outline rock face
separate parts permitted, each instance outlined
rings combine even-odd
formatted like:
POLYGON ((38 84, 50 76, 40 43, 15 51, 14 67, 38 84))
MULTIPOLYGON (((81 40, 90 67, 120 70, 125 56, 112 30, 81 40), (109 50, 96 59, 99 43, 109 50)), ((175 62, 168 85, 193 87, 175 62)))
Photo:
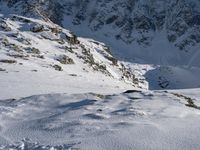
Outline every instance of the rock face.
MULTIPOLYGON (((180 57, 187 60, 187 64, 194 53, 193 48, 199 46, 200 40, 200 9, 198 8, 200 5, 200 0, 122 0, 66 0, 60 0, 56 1, 50 0, 43 1, 43 0, 24 1, 18 0, 3 0, 7 2, 8 6, 19 6, 24 8, 23 13, 36 16, 39 14, 46 19, 49 19, 55 23, 65 27, 68 27, 77 32, 78 35, 90 36, 90 31, 92 32, 95 38, 111 45, 114 50, 118 49, 116 53, 121 56, 125 53, 127 53, 127 57, 140 57, 146 61, 149 61, 152 56, 144 51, 141 53, 142 49, 155 49, 154 45, 160 43, 159 47, 161 50, 163 46, 163 41, 183 52, 173 52, 180 57), (127 51, 123 51, 118 46, 114 47, 117 43, 124 44, 127 51), (162 38, 162 42, 157 40, 162 38), (87 31, 84 32, 85 27, 87 31)), ((173 58, 170 55, 166 61, 163 57, 163 53, 160 49, 160 55, 157 51, 154 53, 158 53, 158 57, 152 63, 160 61, 162 58, 162 62, 169 61, 172 59, 173 65, 179 57, 173 58)), ((167 49, 171 49, 170 45, 167 49)), ((156 46, 157 50, 158 46, 156 46)))

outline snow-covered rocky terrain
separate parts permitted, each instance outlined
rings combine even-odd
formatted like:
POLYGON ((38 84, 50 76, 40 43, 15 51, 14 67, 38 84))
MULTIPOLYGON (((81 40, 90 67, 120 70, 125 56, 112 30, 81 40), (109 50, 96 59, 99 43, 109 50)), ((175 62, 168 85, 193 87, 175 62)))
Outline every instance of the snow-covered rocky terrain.
MULTIPOLYGON (((114 54, 120 59, 125 59, 133 62, 146 63, 151 63, 161 65, 195 65, 199 66, 199 58, 200 26, 200 0, 118 0, 114 0, 110 1, 106 0, 60 0, 56 1, 50 0, 43 1, 37 0, 24 3, 24 7, 28 4, 35 9, 41 12, 40 13, 49 18, 54 22, 71 30, 77 33, 79 36, 90 37, 103 42, 112 47, 114 54)), ((17 7, 21 6, 23 4, 17 5, 18 0, 11 3, 17 7)))
POLYGON ((167 150, 171 149, 184 150, 199 150, 200 146, 200 65, 199 53, 200 39, 200 26, 199 0, 154 0, 110 0, 57 0, 0 0, 0 150, 114 150, 145 150, 167 150))
POLYGON ((2 93, 0 97, 2 99, 14 97, 19 97, 28 96, 32 94, 46 94, 50 92, 66 92, 66 86, 70 86, 71 88, 70 92, 91 92, 102 88, 105 92, 105 88, 109 91, 117 90, 134 86, 139 87, 139 82, 136 78, 123 63, 119 61, 111 55, 109 48, 102 43, 89 39, 77 37, 68 31, 50 22, 45 22, 40 20, 22 17, 22 16, 10 15, 5 17, 1 17, 0 21, 1 25, 0 37, 1 41, 0 64, 1 62, 1 89, 2 93), (30 83, 32 84, 30 89, 30 83), (83 86, 84 84, 84 88, 80 88, 83 86))

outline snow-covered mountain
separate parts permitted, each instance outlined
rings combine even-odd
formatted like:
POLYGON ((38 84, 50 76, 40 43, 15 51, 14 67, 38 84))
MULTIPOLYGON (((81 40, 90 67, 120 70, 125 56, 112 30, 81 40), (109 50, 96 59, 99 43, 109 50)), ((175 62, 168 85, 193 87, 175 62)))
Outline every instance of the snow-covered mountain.
POLYGON ((0 0, 0 150, 103 150, 129 150, 133 149, 164 150, 174 149, 181 150, 198 150, 200 146, 199 141, 200 137, 199 120, 200 110, 200 79, 200 62, 199 57, 200 29, 199 0, 0 0))
MULTIPOLYGON (((1 86, 2 90, 7 90, 7 85, 12 79, 10 93, 14 90, 17 95, 24 93, 29 94, 26 91, 28 85, 27 81, 32 80, 35 87, 39 84, 43 85, 35 91, 43 92, 41 91, 54 92, 60 92, 64 90, 66 85, 81 86, 84 84, 90 86, 86 83, 92 83, 93 85, 97 84, 96 90, 105 83, 105 85, 110 84, 107 88, 114 88, 121 84, 124 85, 136 87, 145 86, 144 84, 140 84, 136 76, 131 72, 130 68, 127 68, 124 64, 113 57, 109 49, 105 44, 89 39, 76 37, 73 33, 51 22, 47 22, 40 20, 14 15, 10 15, 1 17, 0 22, 0 48, 1 46, 0 58, 1 80, 3 80, 1 86), (25 87, 16 91, 16 87, 14 85, 20 83, 25 87), (45 89, 50 87, 50 91, 45 89), (53 84, 52 89, 50 84, 53 84), (80 83, 76 83, 78 80, 80 83)), ((89 92, 92 88, 86 89, 85 91, 89 92)), ((1 94, 0 98, 3 98, 1 94)))
MULTIPOLYGON (((200 45, 199 20, 200 13, 199 8, 200 1, 196 0, 184 0, 180 1, 170 0, 166 1, 160 0, 146 0, 148 1, 138 0, 133 1, 128 0, 122 1, 92 0, 64 0, 60 1, 46 0, 47 1, 39 0, 0 0, 1 5, 0 10, 3 15, 1 26, 5 28, 9 26, 5 20, 13 20, 11 14, 33 18, 39 21, 47 22, 54 26, 56 26, 61 30, 69 29, 79 36, 95 39, 93 40, 85 40, 82 37, 82 42, 77 44, 81 50, 86 46, 87 51, 83 50, 83 55, 97 55, 89 51, 98 48, 97 53, 103 57, 94 56, 94 62, 87 56, 81 56, 77 55, 78 59, 90 59, 86 63, 90 64, 90 68, 100 71, 109 76, 130 82, 139 87, 154 89, 167 88, 178 88, 199 87, 200 83, 198 81, 200 63, 198 58, 200 45), (190 78, 189 82, 185 80, 183 74, 187 74, 190 78), (133 65, 129 63, 119 62, 118 60, 134 63, 133 65), (109 61, 114 71, 110 67, 105 61, 109 61), (107 45, 94 41, 94 40, 102 41, 107 45), (116 68, 119 72, 116 76, 116 68), (144 64, 153 64, 148 66, 144 64), (111 53, 116 57, 114 58, 111 53), (149 85, 145 82, 147 81, 149 85)), ((52 36, 49 41, 57 40, 60 45, 65 48, 66 44, 62 43, 63 31, 57 31, 60 35, 51 34, 48 28, 40 34, 44 38, 50 38, 46 36, 52 36)), ((24 28, 19 28, 17 32, 23 32, 24 28)), ((31 28, 30 22, 25 28, 31 28)), ((70 49, 70 46, 66 46, 70 49)))
POLYGON ((14 7, 27 15, 33 15, 37 16, 40 14, 54 22, 73 31, 79 35, 89 37, 104 42, 111 47, 113 52, 119 58, 134 62, 159 64, 160 65, 191 65, 199 66, 200 63, 198 58, 199 54, 200 32, 200 0, 118 0, 114 0, 110 1, 106 0, 60 0, 56 1, 52 0, 35 0, 31 1, 27 0, 3 0, 7 2, 10 7, 14 7))
MULTIPOLYGON (((109 1, 105 0, 101 1, 97 0, 83 1, 62 1, 63 8, 63 12, 60 19, 60 24, 66 27, 70 27, 70 29, 75 31, 81 35, 92 37, 95 39, 102 41, 109 45, 113 48, 113 52, 120 58, 134 62, 150 63, 162 65, 195 65, 199 66, 199 60, 197 55, 199 55, 200 31, 200 10, 199 12, 200 1, 196 0, 195 1, 185 0, 130 0, 120 1, 122 0, 109 1), (86 32, 79 30, 81 28, 89 29, 86 32), (196 56, 196 59, 191 57, 196 56)), ((50 16, 54 21, 54 16, 50 16)))

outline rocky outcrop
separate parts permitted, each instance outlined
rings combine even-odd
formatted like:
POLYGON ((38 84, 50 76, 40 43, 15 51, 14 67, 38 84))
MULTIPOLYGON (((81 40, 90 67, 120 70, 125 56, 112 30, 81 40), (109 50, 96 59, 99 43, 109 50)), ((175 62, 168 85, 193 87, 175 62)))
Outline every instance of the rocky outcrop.
POLYGON ((42 32, 44 30, 44 26, 42 25, 36 25, 34 26, 33 26, 30 30, 35 33, 40 32, 42 32))
POLYGON ((74 63, 73 59, 68 57, 69 56, 63 55, 61 55, 57 57, 56 60, 60 62, 62 64, 74 64, 74 63))

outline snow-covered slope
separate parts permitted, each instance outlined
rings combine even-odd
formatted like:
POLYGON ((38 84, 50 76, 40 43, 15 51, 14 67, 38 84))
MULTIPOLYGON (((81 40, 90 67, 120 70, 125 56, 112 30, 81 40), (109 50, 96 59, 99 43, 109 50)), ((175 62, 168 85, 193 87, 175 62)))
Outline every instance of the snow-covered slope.
POLYGON ((199 34, 199 0, 109 0, 28 0, 0 0, 0 150, 83 150, 128 150, 133 149, 140 150, 167 150, 171 149, 184 150, 199 150, 200 129, 199 125, 200 121, 200 89, 199 34), (152 91, 150 90, 173 89, 168 91, 152 91), (105 44, 96 40, 104 41, 105 44), (68 30, 73 30, 75 34, 68 30))
POLYGON ((3 2, 16 11, 27 15, 36 17, 41 16, 67 28, 73 31, 78 35, 92 38, 103 42, 110 46, 115 55, 120 59, 142 63, 148 63, 162 65, 188 65, 199 66, 200 63, 198 57, 199 57, 200 29, 200 13, 199 8, 200 4, 200 0, 122 0, 110 0, 112 1, 104 0, 60 0, 56 1, 52 0, 31 0, 33 1, 25 0, 4 0, 3 2))
MULTIPOLYGON (((63 150, 79 149, 88 150, 128 150, 133 149, 142 150, 146 149, 151 150, 166 150, 170 149, 185 150, 198 150, 200 146, 199 140, 200 136, 200 130, 199 126, 200 118, 200 110, 199 112, 200 101, 184 95, 183 91, 181 95, 176 91, 168 93, 164 92, 136 91, 127 91, 120 94, 104 95, 91 93, 87 94, 77 94, 73 95, 63 94, 53 94, 33 96, 21 99, 0 101, 0 120, 0 145, 0 149, 4 150, 8 150, 12 149, 17 150, 41 149, 48 150, 54 149, 63 150)), ((193 92, 199 96, 199 89, 193 92)))
POLYGON ((195 88, 199 88, 200 86, 200 82, 199 78, 200 73, 200 69, 196 67, 189 68, 187 67, 180 67, 162 66, 158 66, 154 68, 145 73, 145 79, 148 81, 149 85, 150 86, 148 86, 150 90, 170 89, 182 89, 195 88))
POLYGON ((63 10, 65 12, 61 24, 82 36, 87 36, 104 42, 111 47, 115 55, 121 59, 141 63, 148 63, 162 65, 188 65, 199 66, 199 45, 200 41, 199 34, 200 29, 199 18, 200 14, 199 9, 200 4, 199 1, 195 1, 181 0, 182 1, 169 0, 165 1, 161 0, 140 0, 110 1, 102 0, 104 1, 85 1, 79 2, 65 1, 66 5, 64 5, 63 10), (84 30, 80 29, 84 28, 84 30))
MULTIPOLYGON (((1 84, 0 89, 2 93, 0 99, 24 96, 28 96, 36 94, 43 94, 51 92, 73 92, 81 88, 81 92, 90 92, 105 87, 109 92, 122 89, 125 87, 139 87, 140 84, 134 75, 123 64, 112 56, 108 48, 102 43, 89 39, 76 37, 75 35, 51 22, 14 15, 3 17, 0 18, 0 44, 1 48, 0 55, 0 80, 1 84), (72 90, 68 91, 68 86, 72 90)), ((141 86, 145 86, 143 83, 141 86)))
POLYGON ((85 1, 74 3, 70 1, 66 5, 73 8, 71 9, 67 9, 63 8, 64 12, 71 15, 65 15, 62 24, 70 29, 75 31, 81 35, 92 37, 95 39, 101 40, 111 46, 116 55, 120 58, 134 62, 145 63, 150 63, 162 65, 191 65, 199 66, 198 52, 200 39, 199 37, 200 33, 199 18, 200 14, 199 10, 200 2, 196 1, 180 0, 182 1, 168 0, 144 0, 136 1, 138 0, 112 1, 105 1, 85 1), (86 32, 79 30, 81 26, 87 29, 86 32), (193 55, 197 58, 192 59, 193 55), (87 32, 91 30, 94 32, 87 32))
MULTIPOLYGON (((142 1, 144 0, 137 1, 135 0, 131 1, 127 0, 121 1, 118 0, 114 1, 96 1, 98 0, 76 1, 72 0, 56 1, 48 0, 44 1, 38 0, 26 1, 17 0, 13 1, 9 0, 1 0, 0 12, 2 10, 4 18, 11 13, 28 16, 32 18, 42 19, 51 22, 51 21, 73 31, 79 36, 91 38, 104 42, 110 47, 108 48, 117 59, 128 62, 140 63, 136 65, 129 65, 128 74, 134 74, 135 78, 137 78, 134 82, 140 81, 138 87, 153 89, 161 89, 166 88, 170 89, 179 88, 195 88, 200 86, 198 78, 199 74, 199 42, 199 1, 190 0, 188 1, 184 0, 180 1, 170 0, 166 1, 160 0, 150 1, 152 0, 142 1), (186 73, 189 80, 185 81, 185 73, 186 73)), ((121 75, 117 75, 108 65, 107 70, 116 78, 122 77, 121 75)), ((93 49, 95 47, 90 44, 89 49, 93 49)), ((97 56, 98 62, 103 59, 97 56)), ((116 63, 116 60, 111 58, 112 62, 116 63)), ((127 63, 123 63, 127 68, 127 63)))

